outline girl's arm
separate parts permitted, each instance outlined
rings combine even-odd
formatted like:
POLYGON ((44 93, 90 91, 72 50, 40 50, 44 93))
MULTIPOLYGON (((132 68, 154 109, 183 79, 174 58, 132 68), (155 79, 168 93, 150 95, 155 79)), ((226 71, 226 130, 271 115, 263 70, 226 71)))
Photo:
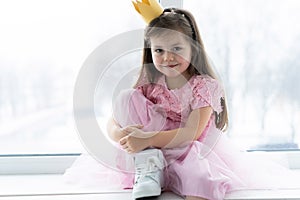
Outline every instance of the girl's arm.
POLYGON ((149 147, 164 148, 170 148, 177 147, 186 142, 196 140, 198 139, 205 128, 210 118, 213 111, 211 107, 205 107, 193 110, 189 116, 187 121, 185 127, 167 131, 151 132, 144 132, 138 128, 134 127, 128 127, 124 129, 130 134, 120 139, 119 144, 125 148, 130 149, 130 152, 133 153, 138 152, 144 149, 149 147))
POLYGON ((210 107, 204 107, 202 108, 196 109, 191 112, 186 123, 185 127, 171 130, 167 131, 163 131, 159 132, 152 137, 150 139, 150 145, 154 147, 161 148, 171 148, 179 146, 184 143, 190 141, 197 140, 200 136, 204 130, 211 116, 212 112, 212 108, 210 107))
POLYGON ((113 141, 118 142, 119 140, 125 136, 121 130, 121 128, 118 124, 113 118, 112 116, 108 121, 107 125, 107 129, 108 135, 113 141))

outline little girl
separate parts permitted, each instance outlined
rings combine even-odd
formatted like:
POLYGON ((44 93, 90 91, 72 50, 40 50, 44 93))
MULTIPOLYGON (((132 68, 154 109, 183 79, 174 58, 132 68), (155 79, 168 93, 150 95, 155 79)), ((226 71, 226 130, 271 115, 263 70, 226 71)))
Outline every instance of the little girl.
MULTIPOLYGON (((289 172, 279 165, 251 158, 244 153, 234 148, 223 132, 226 128, 228 123, 226 101, 222 85, 214 73, 205 51, 194 17, 186 10, 172 8, 163 10, 161 14, 150 21, 145 30, 145 37, 142 66, 138 80, 134 87, 120 93, 114 104, 114 114, 108 125, 108 132, 111 139, 118 143, 121 148, 133 156, 135 163, 141 164, 142 168, 146 166, 152 158, 154 165, 149 168, 162 169, 163 175, 150 170, 150 177, 139 186, 136 193, 152 188, 155 183, 168 191, 172 191, 188 200, 197 199, 224 199, 226 193, 240 189, 271 188, 286 187, 283 177, 278 180, 278 175, 289 177, 289 172)), ((134 184, 149 174, 141 175, 144 177, 135 177, 130 173, 122 173, 126 176, 122 183, 124 188, 134 188, 134 184)), ((118 161, 120 169, 127 167, 122 159, 118 161)), ((144 195, 138 194, 134 197, 141 197, 144 195)))
MULTIPOLYGON (((161 148, 167 163, 165 178, 165 188, 185 196, 195 196, 209 198, 222 198, 227 190, 233 187, 227 180, 231 180, 233 185, 242 186, 242 182, 229 171, 221 158, 209 154, 208 158, 199 159, 200 151, 204 151, 204 141, 208 136, 218 138, 227 125, 227 113, 225 99, 222 87, 213 72, 206 55, 195 20, 189 12, 177 9, 166 9, 160 16, 150 22, 145 31, 145 46, 143 54, 143 64, 140 76, 133 90, 124 91, 115 102, 114 118, 111 122, 109 130, 112 139, 119 142, 122 147, 129 153, 135 153, 148 148, 161 148), (221 166, 225 168, 222 175, 219 171, 221 166), (214 167, 207 163, 214 161, 214 167), (140 127, 128 125, 140 124, 140 127)), ((206 149, 211 149, 216 140, 213 140, 212 144, 207 143, 206 149)))

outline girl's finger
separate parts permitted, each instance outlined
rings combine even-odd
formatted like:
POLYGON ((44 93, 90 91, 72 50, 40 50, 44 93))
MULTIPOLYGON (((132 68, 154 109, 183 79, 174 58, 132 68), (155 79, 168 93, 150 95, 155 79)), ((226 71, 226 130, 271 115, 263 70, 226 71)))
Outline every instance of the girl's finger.
POLYGON ((124 127, 120 129, 123 133, 127 133, 128 135, 129 132, 127 128, 129 127, 124 127))
POLYGON ((139 124, 135 125, 130 126, 132 127, 139 128, 140 129, 144 127, 143 125, 139 124))
POLYGON ((127 149, 127 153, 132 154, 130 153, 134 153, 131 149, 127 149))
POLYGON ((123 131, 128 134, 132 132, 134 128, 133 126, 127 126, 123 128, 123 131))
POLYGON ((133 128, 137 128, 140 129, 144 127, 144 126, 140 124, 135 124, 137 125, 131 125, 121 128, 121 130, 128 131, 126 132, 131 131, 132 131, 133 128))
POLYGON ((124 138, 126 137, 122 138, 119 140, 119 144, 122 146, 126 144, 126 138, 124 138))

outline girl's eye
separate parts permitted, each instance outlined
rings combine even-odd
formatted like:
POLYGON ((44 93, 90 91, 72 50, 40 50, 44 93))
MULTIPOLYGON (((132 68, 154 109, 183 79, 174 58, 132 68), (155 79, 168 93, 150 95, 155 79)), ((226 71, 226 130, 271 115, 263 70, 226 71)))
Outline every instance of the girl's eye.
POLYGON ((154 52, 157 53, 162 53, 163 51, 163 49, 155 49, 154 52))
POLYGON ((180 47, 174 47, 173 50, 174 52, 178 52, 179 51, 183 49, 180 47))

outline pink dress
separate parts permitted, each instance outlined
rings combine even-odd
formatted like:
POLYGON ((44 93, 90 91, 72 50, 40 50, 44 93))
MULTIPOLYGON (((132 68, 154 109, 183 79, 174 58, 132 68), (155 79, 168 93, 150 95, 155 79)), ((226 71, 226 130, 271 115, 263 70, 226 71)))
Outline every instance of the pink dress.
MULTIPOLYGON (((164 155, 166 164, 164 170, 165 182, 164 189, 183 196, 196 196, 208 199, 224 199, 225 194, 234 190, 247 189, 268 189, 294 187, 295 183, 286 184, 290 182, 286 179, 291 177, 291 171, 281 166, 270 161, 260 160, 247 156, 244 152, 237 150, 223 132, 216 128, 213 113, 205 129, 198 140, 190 142, 180 147, 169 149, 163 148, 162 151, 164 155)), ((166 85, 164 76, 160 77, 156 84, 142 83, 135 89, 125 90, 119 95, 114 104, 114 118, 122 127, 134 124, 144 124, 144 131, 154 131, 175 129, 184 126, 191 111, 203 107, 209 106, 218 113, 222 111, 220 100, 223 96, 223 90, 218 82, 208 76, 200 75, 194 75, 182 88, 171 90, 166 85)), ((101 173, 107 173, 107 177, 119 177, 110 180, 110 184, 118 185, 124 188, 132 188, 134 175, 130 173, 114 172, 103 167, 98 166, 101 173)), ((128 163, 120 161, 119 168, 128 168, 128 163)))

